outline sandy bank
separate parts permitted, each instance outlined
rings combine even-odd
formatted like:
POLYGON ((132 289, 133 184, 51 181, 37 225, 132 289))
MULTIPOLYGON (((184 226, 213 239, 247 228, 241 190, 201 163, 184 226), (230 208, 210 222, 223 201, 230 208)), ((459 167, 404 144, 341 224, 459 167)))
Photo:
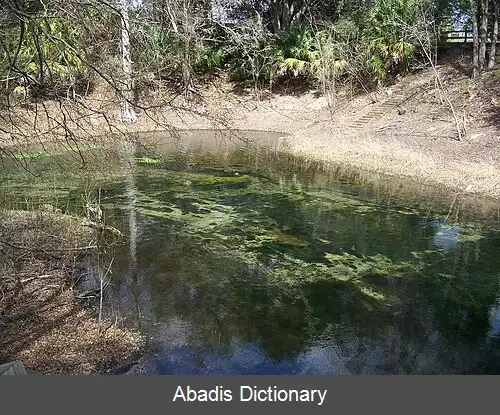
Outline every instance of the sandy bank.
POLYGON ((92 96, 83 103, 64 107, 65 117, 60 117, 61 107, 48 103, 44 112, 52 115, 53 119, 43 121, 43 112, 39 111, 35 126, 32 110, 24 110, 9 134, 3 134, 4 138, 20 142, 67 137, 62 126, 66 126, 72 130, 72 140, 103 134, 107 135, 134 132, 171 129, 229 128, 249 130, 280 131, 288 134, 287 143, 290 152, 318 160, 404 178, 458 192, 496 199, 500 198, 500 117, 500 87, 490 73, 481 81, 473 83, 461 72, 447 65, 437 69, 463 129, 462 141, 458 141, 456 122, 441 90, 436 89, 435 76, 430 69, 408 76, 394 86, 370 95, 349 96, 348 92, 329 101, 315 90, 296 95, 264 94, 257 99, 250 91, 235 91, 231 85, 222 81, 199 92, 205 98, 188 108, 175 105, 175 101, 168 107, 153 106, 147 110, 139 110, 139 121, 131 126, 116 122, 116 102, 92 96))

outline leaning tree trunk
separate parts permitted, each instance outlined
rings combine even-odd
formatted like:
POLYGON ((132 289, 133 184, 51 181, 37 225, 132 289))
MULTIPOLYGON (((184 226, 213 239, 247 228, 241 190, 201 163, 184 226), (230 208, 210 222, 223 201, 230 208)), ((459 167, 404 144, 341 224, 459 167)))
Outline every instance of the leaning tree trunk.
POLYGON ((471 78, 476 79, 479 73, 479 40, 478 23, 477 16, 478 18, 477 7, 477 0, 470 0, 472 20, 473 32, 473 62, 471 78))
POLYGON ((121 92, 123 101, 118 115, 118 119, 123 122, 133 122, 137 121, 137 116, 132 105, 133 92, 132 73, 131 48, 130 41, 130 29, 128 7, 128 0, 121 0, 120 6, 121 22, 121 38, 122 60, 123 82, 123 87, 121 92))
POLYGON ((488 10, 489 0, 481 0, 481 13, 480 36, 479 61, 479 70, 481 71, 485 68, 486 62, 486 53, 487 37, 488 15, 488 10))
POLYGON ((492 69, 495 65, 496 53, 496 44, 498 39, 499 19, 499 13, 500 9, 499 0, 494 0, 494 19, 493 26, 492 41, 491 45, 488 65, 488 69, 492 69))

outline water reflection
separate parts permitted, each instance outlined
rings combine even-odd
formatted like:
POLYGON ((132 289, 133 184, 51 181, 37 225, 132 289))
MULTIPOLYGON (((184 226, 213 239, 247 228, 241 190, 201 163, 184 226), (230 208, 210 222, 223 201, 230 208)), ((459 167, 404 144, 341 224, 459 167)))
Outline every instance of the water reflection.
MULTIPOLYGON (((495 232, 484 235, 470 228, 379 204, 355 189, 333 189, 287 170, 274 175, 262 172, 269 167, 265 159, 263 169, 245 152, 224 152, 223 161, 203 150, 197 155, 203 159, 194 163, 192 154, 185 152, 155 166, 138 167, 134 177, 134 201, 137 219, 131 220, 130 186, 122 209, 129 212, 130 243, 128 260, 126 251, 116 256, 123 259, 114 270, 115 275, 138 275, 135 280, 116 280, 114 286, 136 291, 136 296, 120 295, 121 312, 137 320, 152 340, 152 350, 141 362, 144 373, 178 374, 391 374, 496 373, 495 352, 497 343, 484 344, 483 340, 490 329, 490 311, 498 290, 500 236, 495 232)), ((110 187, 107 192, 120 194, 119 188, 110 187)))
POLYGON ((460 243, 459 237, 460 235, 460 230, 458 226, 445 224, 438 222, 437 226, 438 230, 434 237, 433 241, 433 245, 441 249, 448 250, 452 250, 457 249, 460 243))
POLYGON ((490 315, 490 321, 491 326, 488 334, 488 338, 495 339, 500 339, 500 306, 496 306, 492 308, 490 315))
MULTIPOLYGON (((433 210, 398 204, 393 198, 329 176, 314 163, 302 163, 264 145, 251 147, 244 140, 231 147, 217 136, 202 139, 194 132, 186 141, 161 143, 152 152, 133 146, 123 148, 121 158, 127 162, 119 175, 101 182, 107 223, 123 230, 128 243, 114 247, 113 281, 105 299, 111 312, 140 327, 152 342, 138 369, 141 373, 183 374, 395 374, 500 373, 499 310, 500 232, 470 223, 447 222, 448 204, 438 213, 433 210)), ((74 182, 70 200, 77 199, 74 182)))

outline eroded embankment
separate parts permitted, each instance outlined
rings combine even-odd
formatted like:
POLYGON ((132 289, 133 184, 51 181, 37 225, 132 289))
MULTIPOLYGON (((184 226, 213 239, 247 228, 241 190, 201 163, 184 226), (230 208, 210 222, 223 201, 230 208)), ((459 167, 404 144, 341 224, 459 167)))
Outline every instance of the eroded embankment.
POLYGON ((473 195, 485 198, 500 199, 500 168, 494 164, 480 161, 476 162, 469 161, 466 156, 462 158, 446 158, 445 153, 434 152, 430 149, 413 149, 403 143, 374 136, 361 137, 357 138, 318 131, 312 131, 307 136, 299 135, 290 137, 289 150, 292 154, 303 156, 315 160, 392 176, 443 189, 449 192, 465 195, 473 195))
POLYGON ((449 65, 444 65, 437 70, 458 118, 454 119, 450 107, 443 98, 443 91, 436 88, 435 73, 429 69, 406 77, 392 87, 375 94, 355 96, 346 93, 330 101, 316 91, 297 95, 261 94, 258 99, 249 91, 236 93, 230 83, 222 82, 214 88, 208 87, 200 90, 203 101, 184 108, 174 102, 164 106, 150 104, 150 110, 141 110, 138 122, 132 125, 122 124, 116 121, 116 104, 111 93, 87 97, 83 105, 66 103, 62 106, 48 102, 35 118, 31 110, 20 110, 10 115, 15 125, 2 127, 2 139, 15 143, 61 139, 69 128, 73 140, 95 141, 97 136, 105 137, 150 131, 163 131, 175 129, 235 129, 269 131, 280 131, 288 134, 288 151, 320 161, 332 163, 412 180, 460 193, 500 199, 500 133, 498 122, 500 108, 492 96, 498 96, 500 88, 494 80, 482 79, 474 84, 458 70, 449 65), (462 132, 461 141, 457 140, 457 124, 462 132))

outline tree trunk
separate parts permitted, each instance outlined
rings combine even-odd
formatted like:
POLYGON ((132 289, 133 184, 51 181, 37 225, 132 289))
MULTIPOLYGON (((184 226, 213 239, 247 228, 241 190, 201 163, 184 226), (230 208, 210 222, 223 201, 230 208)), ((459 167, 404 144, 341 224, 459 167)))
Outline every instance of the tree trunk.
POLYGON ((131 51, 130 42, 130 31, 128 7, 128 0, 121 0, 120 6, 121 22, 121 32, 122 60, 123 82, 124 87, 122 91, 122 104, 118 115, 118 119, 123 122, 137 122, 137 116, 131 104, 133 96, 132 71, 131 51))
POLYGON ((267 3, 269 7, 268 12, 272 27, 273 33, 277 33, 282 30, 288 30, 292 24, 298 22, 304 15, 308 9, 309 5, 309 0, 269 0, 267 3))
POLYGON ((183 55, 182 69, 183 87, 183 105, 188 105, 189 103, 190 91, 192 84, 193 67, 192 66, 192 45, 194 44, 196 33, 196 28, 194 27, 194 23, 191 16, 194 12, 191 2, 184 0, 183 3, 183 8, 182 12, 184 41, 183 48, 184 48, 183 55))
POLYGON ((280 12, 279 8, 278 1, 274 0, 276 1, 271 1, 269 8, 270 19, 271 21, 273 33, 277 33, 280 31, 281 27, 280 12))
POLYGON ((477 16, 478 18, 477 7, 477 0, 470 0, 473 31, 473 61, 471 78, 476 79, 479 73, 479 42, 478 23, 477 16))
POLYGON ((490 50, 489 60, 488 65, 488 69, 492 69, 495 65, 496 53, 496 44, 498 39, 498 35, 499 23, 498 25, 499 17, 499 13, 500 9, 499 0, 494 0, 494 20, 493 25, 492 42, 490 50))
POLYGON ((481 0, 481 16, 480 33, 480 37, 479 62, 479 70, 481 71, 485 68, 486 62, 486 56, 487 34, 488 16, 488 12, 489 0, 481 0))

